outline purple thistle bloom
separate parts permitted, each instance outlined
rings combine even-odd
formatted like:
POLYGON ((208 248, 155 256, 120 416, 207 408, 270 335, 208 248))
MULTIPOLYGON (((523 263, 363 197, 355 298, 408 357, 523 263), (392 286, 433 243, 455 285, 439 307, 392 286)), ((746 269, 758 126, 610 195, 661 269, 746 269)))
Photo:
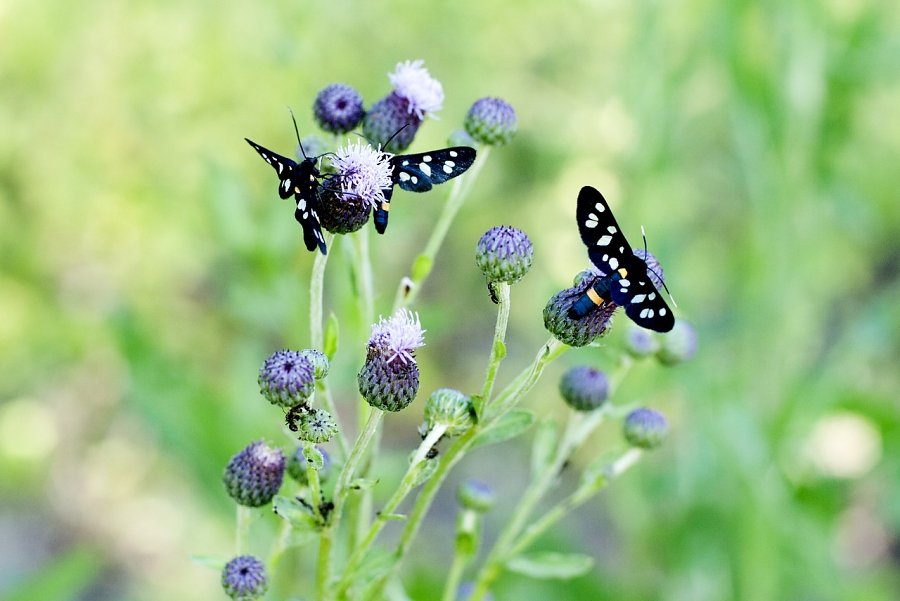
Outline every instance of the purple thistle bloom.
POLYGON ((363 101, 359 93, 349 85, 343 84, 332 84, 321 90, 316 97, 313 108, 314 116, 317 122, 323 130, 336 134, 343 134, 352 130, 362 121, 364 114, 363 101))
POLYGON ((231 458, 223 473, 223 482, 229 495, 240 505, 251 507, 258 507, 268 504, 277 493, 282 484, 285 467, 285 457, 280 449, 270 447, 263 441, 256 441, 246 447, 231 458))
POLYGON ((384 200, 383 190, 391 187, 392 183, 391 177, 392 173, 390 162, 392 155, 381 150, 377 150, 368 144, 357 142, 339 148, 331 158, 331 162, 337 173, 337 179, 344 198, 355 197, 371 206, 380 205, 384 200))
POLYGON ((623 434, 627 441, 633 446, 645 449, 651 449, 660 446, 668 431, 668 424, 663 414, 648 408, 639 408, 629 413, 623 424, 623 434))
POLYGON ((510 104, 500 98, 486 97, 476 101, 469 110, 465 119, 465 129, 476 141, 489 145, 502 145, 508 143, 517 131, 517 119, 515 111, 510 104))
POLYGON ((396 95, 407 100, 408 106, 407 111, 421 121, 427 116, 431 116, 442 108, 444 95, 441 83, 431 77, 422 60, 399 62, 393 72, 388 75, 396 95))
POLYGON ((572 319, 568 313, 570 308, 586 291, 594 282, 597 275, 595 271, 585 270, 578 275, 574 286, 559 292, 550 299, 544 309, 543 314, 545 327, 560 341, 570 346, 577 347, 585 346, 600 337, 606 334, 610 325, 612 315, 618 306, 612 302, 607 302, 584 317, 579 319, 572 319))
POLYGON ((476 263, 489 282, 497 282, 514 283, 521 279, 529 270, 533 261, 533 246, 527 235, 521 230, 508 226, 495 226, 489 230, 481 237, 476 246, 476 263))
POLYGON ((309 360, 299 352, 288 350, 281 350, 274 353, 267 358, 259 372, 258 381, 261 394, 273 404, 288 408, 306 401, 313 392, 315 381, 314 369, 309 360))
POLYGON ((568 405, 577 411, 591 411, 600 407, 606 402, 609 392, 609 381, 605 373, 589 366, 577 366, 567 371, 560 380, 559 389, 561 394, 568 405))
POLYGON ((264 564, 254 556, 244 555, 233 558, 228 562, 222 572, 221 581, 222 586, 227 595, 236 601, 253 601, 263 596, 267 589, 268 585, 266 572, 264 564))
POLYGON ((389 364, 399 358, 401 363, 414 362, 414 350, 425 345, 423 334, 425 330, 422 329, 418 314, 413 313, 406 309, 400 309, 388 319, 382 317, 378 324, 372 325, 372 333, 369 340, 369 347, 385 357, 389 364))
POLYGON ((363 123, 363 133, 367 139, 380 143, 386 151, 397 153, 409 148, 423 120, 410 111, 410 103, 406 98, 399 96, 396 92, 392 92, 374 104, 367 113, 363 123))

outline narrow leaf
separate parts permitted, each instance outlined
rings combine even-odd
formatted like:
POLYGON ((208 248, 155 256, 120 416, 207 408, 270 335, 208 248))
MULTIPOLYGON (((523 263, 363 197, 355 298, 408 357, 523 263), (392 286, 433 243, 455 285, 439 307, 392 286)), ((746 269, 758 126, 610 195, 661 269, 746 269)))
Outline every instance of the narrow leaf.
POLYGON ((535 415, 530 411, 522 409, 517 409, 509 412, 501 417, 491 426, 478 435, 473 444, 473 448, 476 447, 491 444, 495 444, 515 437, 521 434, 529 428, 535 421, 535 415))
POLYGON ((322 351, 330 361, 332 361, 337 351, 338 344, 339 328, 338 320, 335 314, 331 313, 328 318, 325 327, 323 347, 322 351))
POLYGON ((411 277, 414 282, 418 284, 428 277, 433 265, 433 260, 425 255, 419 255, 414 261, 411 270, 411 277))

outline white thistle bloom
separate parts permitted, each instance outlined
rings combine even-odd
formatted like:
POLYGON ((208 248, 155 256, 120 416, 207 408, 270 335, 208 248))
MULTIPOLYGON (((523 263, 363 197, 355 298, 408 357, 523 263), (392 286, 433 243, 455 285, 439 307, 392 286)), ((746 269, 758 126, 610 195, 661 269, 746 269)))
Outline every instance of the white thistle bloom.
POLYGON ((377 206, 385 200, 383 190, 392 187, 390 159, 394 156, 368 144, 348 142, 346 146, 339 148, 331 158, 331 162, 338 174, 338 180, 343 193, 356 196, 372 206, 377 206))
POLYGON ((388 76, 396 94, 406 99, 409 104, 409 112, 415 114, 418 119, 422 120, 426 115, 431 116, 442 108, 444 93, 440 82, 431 77, 422 60, 399 62, 393 72, 388 76))
POLYGON ((406 309, 399 309, 394 315, 386 319, 382 317, 378 323, 373 325, 369 345, 382 349, 390 354, 387 360, 388 364, 398 358, 404 363, 415 360, 412 353, 415 349, 425 345, 422 327, 417 313, 413 313, 406 309))

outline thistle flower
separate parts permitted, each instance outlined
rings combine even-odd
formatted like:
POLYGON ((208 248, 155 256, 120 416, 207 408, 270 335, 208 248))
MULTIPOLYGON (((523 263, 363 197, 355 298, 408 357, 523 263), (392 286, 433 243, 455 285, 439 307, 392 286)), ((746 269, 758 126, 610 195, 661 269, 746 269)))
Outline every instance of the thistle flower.
POLYGON ((695 355, 697 348, 697 337, 696 332, 690 324, 681 320, 676 320, 673 329, 662 337, 662 345, 657 355, 660 362, 666 365, 672 365, 690 360, 695 355))
POLYGON ((647 329, 632 324, 625 333, 625 347, 627 352, 635 358, 643 358, 655 354, 660 349, 660 345, 655 334, 647 329))
MULTIPOLYGON (((286 467, 288 475, 301 485, 307 484, 307 466, 309 465, 302 446, 298 446, 288 458, 286 467)), ((317 447, 318 452, 321 454, 323 461, 322 467, 318 470, 318 474, 320 481, 326 480, 330 474, 332 461, 329 454, 322 447, 317 447)))
POLYGON ((560 380, 559 389, 561 394, 568 405, 577 411, 592 411, 603 405, 607 401, 609 390, 609 380, 605 373, 589 366, 576 366, 567 371, 560 380))
POLYGON ((476 141, 489 145, 502 145, 508 143, 514 135, 517 129, 517 119, 515 111, 511 105, 499 98, 486 97, 478 100, 470 107, 465 119, 465 129, 476 141))
POLYGON ((328 375, 329 367, 329 361, 326 355, 320 351, 315 349, 305 349, 300 351, 300 354, 309 361, 313 368, 314 372, 314 379, 319 380, 323 379, 328 375))
POLYGON ((281 350, 274 353, 267 358, 259 372, 258 381, 261 394, 271 403, 282 407, 289 408, 306 401, 313 392, 315 380, 313 367, 307 358, 297 351, 281 350))
POLYGON ((371 106, 366 115, 363 122, 363 134, 368 139, 382 144, 386 151, 397 153, 401 152, 410 146, 422 122, 423 121, 409 111, 410 101, 393 92, 371 106))
POLYGON ((668 423, 663 415, 649 408, 638 408, 628 414, 623 423, 623 434, 627 441, 633 446, 645 449, 650 449, 658 447, 664 439, 668 430, 668 423))
POLYGON ((411 403, 417 394, 419 383, 419 371, 414 358, 415 349, 424 345, 423 331, 417 314, 401 309, 388 319, 382 318, 378 324, 373 325, 369 342, 366 362, 358 374, 359 393, 374 407, 388 411, 400 411, 411 403))
POLYGON ((484 513, 491 509, 495 503, 496 497, 494 490, 488 485, 482 482, 470 479, 460 483, 457 489, 457 499, 460 505, 467 509, 470 509, 479 513, 484 513))
POLYGON ((526 233, 516 228, 508 226, 496 226, 487 231, 479 240, 476 246, 476 264, 485 276, 489 282, 497 282, 514 283, 521 279, 529 270, 533 261, 533 246, 526 233))
POLYGON ((362 121, 364 114, 363 101, 359 93, 349 85, 343 84, 331 84, 320 91, 315 100, 313 108, 314 117, 322 129, 328 132, 336 134, 343 134, 352 130, 362 121))
POLYGON ((319 217, 321 226, 328 231, 335 234, 349 234, 362 228, 367 222, 371 213, 371 204, 359 196, 345 196, 338 192, 326 189, 319 193, 320 202, 319 217))
POLYGON ((550 299, 544 309, 543 314, 545 327, 560 341, 570 346, 576 347, 585 346, 606 333, 610 325, 612 315, 618 305, 608 301, 581 319, 572 319, 568 314, 569 309, 585 292, 593 283, 597 276, 595 272, 588 270, 577 275, 575 286, 561 291, 550 299))
POLYGON ((331 414, 326 410, 315 408, 310 408, 300 416, 297 423, 298 427, 297 433, 300 440, 319 444, 327 442, 337 433, 338 427, 336 422, 331 414))
POLYGON ((269 447, 265 442, 260 440, 252 443, 232 457, 223 472, 223 482, 229 495, 240 505, 251 507, 258 507, 268 504, 277 493, 282 484, 285 467, 285 459, 281 449, 269 447))
POLYGON ((474 425, 475 421, 474 409, 470 397, 457 390, 446 388, 442 388, 433 392, 426 401, 424 413, 424 427, 426 431, 431 431, 437 424, 446 426, 445 436, 454 437, 461 435, 474 425))
POLYGON ((268 585, 265 567, 262 561, 251 555, 242 555, 234 558, 228 562, 222 572, 221 583, 225 593, 235 601, 253 601, 262 597, 266 592, 268 585))
POLYGON ((440 82, 431 77, 422 60, 399 62, 393 72, 388 75, 396 95, 407 100, 408 104, 407 111, 421 121, 427 116, 431 116, 442 108, 444 97, 443 89, 440 82))
POLYGON ((344 198, 354 196, 371 206, 377 205, 384 201, 383 190, 392 186, 391 175, 390 154, 374 148, 370 145, 359 142, 349 143, 345 146, 339 148, 331 158, 331 162, 337 173, 336 177, 344 198))

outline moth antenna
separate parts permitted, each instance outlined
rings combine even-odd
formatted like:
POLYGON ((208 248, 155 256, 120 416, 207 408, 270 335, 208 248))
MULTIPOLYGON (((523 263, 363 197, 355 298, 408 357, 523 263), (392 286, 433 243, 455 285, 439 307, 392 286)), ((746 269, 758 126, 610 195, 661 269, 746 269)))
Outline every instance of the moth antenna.
MULTIPOLYGON (((663 279, 659 273, 648 265, 648 269, 655 274, 657 278, 660 282, 667 293, 669 297, 672 302, 673 307, 677 308, 677 304, 673 296, 669 290, 663 279)), ((648 251, 647 240, 645 233, 645 229, 643 225, 641 225, 641 229, 642 237, 644 244, 644 254, 645 260, 648 255, 648 251)))
POLYGON ((306 155, 301 142, 300 139, 298 126, 292 109, 288 106, 288 110, 291 116, 292 121, 294 126, 296 137, 302 154, 304 159, 308 159, 307 155, 306 155))
POLYGON ((645 230, 643 225, 641 225, 641 229, 643 242, 644 243, 645 259, 646 257, 648 252, 647 239, 645 234, 645 230))
POLYGON ((382 147, 382 148, 387 147, 388 144, 398 135, 406 128, 410 126, 409 122, 400 128, 393 134, 387 140, 382 147))

